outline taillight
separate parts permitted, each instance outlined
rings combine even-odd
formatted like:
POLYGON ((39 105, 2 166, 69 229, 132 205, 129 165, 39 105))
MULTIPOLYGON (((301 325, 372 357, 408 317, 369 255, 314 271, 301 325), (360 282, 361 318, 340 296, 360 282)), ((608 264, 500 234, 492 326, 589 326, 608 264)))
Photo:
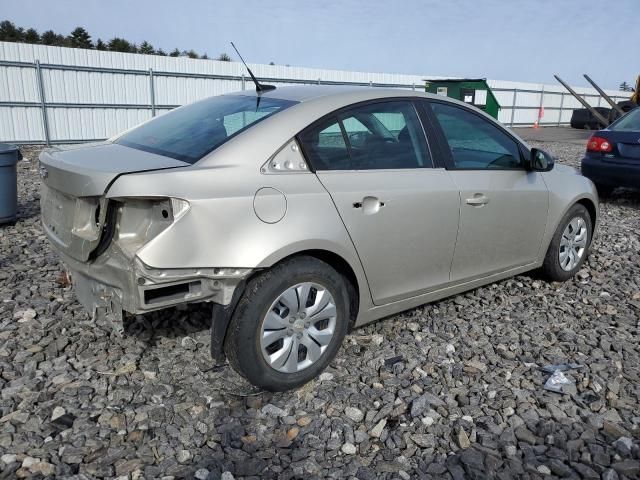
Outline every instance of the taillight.
POLYGON ((606 139, 598 136, 592 135, 589 139, 587 143, 587 151, 592 152, 596 152, 605 153, 612 152, 613 148, 612 144, 606 139))

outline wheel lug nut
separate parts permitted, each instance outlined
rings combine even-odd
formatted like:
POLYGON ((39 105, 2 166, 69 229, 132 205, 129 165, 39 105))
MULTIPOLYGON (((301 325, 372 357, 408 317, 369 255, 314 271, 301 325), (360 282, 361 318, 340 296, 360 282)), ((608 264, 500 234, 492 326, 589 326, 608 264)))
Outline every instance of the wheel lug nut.
POLYGON ((306 317, 306 313, 302 312, 300 315, 300 318, 303 319, 306 317))
POLYGON ((302 334, 300 333, 299 334, 298 332, 297 337, 299 340, 302 336, 302 334))
POLYGON ((295 322, 295 317, 292 317, 289 319, 289 323, 292 324, 295 322))
POLYGON ((305 322, 305 328, 309 328, 310 324, 310 322, 305 322))
POLYGON ((290 336, 291 335, 293 334, 293 330, 292 329, 288 329, 287 332, 290 336))

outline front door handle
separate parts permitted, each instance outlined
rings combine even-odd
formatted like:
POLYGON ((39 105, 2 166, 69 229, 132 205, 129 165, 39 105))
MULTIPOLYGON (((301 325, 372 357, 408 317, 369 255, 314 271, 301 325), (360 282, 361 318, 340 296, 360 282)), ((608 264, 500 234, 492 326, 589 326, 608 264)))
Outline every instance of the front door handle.
POLYGON ((364 214, 370 215, 379 212, 380 208, 385 206, 385 203, 381 201, 376 197, 370 196, 366 196, 360 201, 353 203, 353 208, 362 209, 364 214))
POLYGON ((485 196, 485 195, 480 193, 476 193, 473 197, 465 199, 468 205, 480 207, 485 205, 490 202, 489 201, 489 197, 485 196))

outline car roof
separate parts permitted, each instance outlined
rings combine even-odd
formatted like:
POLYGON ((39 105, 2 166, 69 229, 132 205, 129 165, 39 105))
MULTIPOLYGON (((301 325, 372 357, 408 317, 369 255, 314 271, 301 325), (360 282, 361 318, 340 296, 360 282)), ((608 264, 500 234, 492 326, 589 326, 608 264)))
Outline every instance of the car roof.
MULTIPOLYGON (((270 125, 286 126, 287 139, 296 134, 301 124, 305 126, 335 110, 361 102, 380 99, 413 97, 418 98, 428 98, 467 108, 473 108, 490 122, 498 125, 502 128, 507 128, 483 111, 456 99, 422 91, 397 88, 387 88, 360 86, 329 85, 298 85, 294 86, 283 86, 260 94, 261 97, 293 101, 299 103, 271 117, 249 129, 245 133, 257 131, 270 125)), ((256 98, 258 94, 254 89, 227 93, 227 95, 242 95, 256 98)), ((512 129, 507 129, 510 134, 528 149, 528 144, 512 129)))
MULTIPOLYGON (((261 93, 261 97, 303 102, 329 97, 341 97, 347 105, 353 101, 359 101, 384 97, 405 97, 409 96, 424 97, 435 97, 435 95, 426 93, 421 91, 396 88, 388 88, 342 85, 297 85, 278 87, 276 89, 261 93)), ((229 95, 236 95, 257 96, 257 92, 253 89, 229 93, 229 95)))

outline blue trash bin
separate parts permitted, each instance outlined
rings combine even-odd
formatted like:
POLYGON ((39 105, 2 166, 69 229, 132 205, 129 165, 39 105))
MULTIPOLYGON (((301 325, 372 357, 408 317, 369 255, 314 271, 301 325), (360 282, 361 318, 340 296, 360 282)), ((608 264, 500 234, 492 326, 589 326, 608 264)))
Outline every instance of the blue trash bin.
POLYGON ((17 163, 22 157, 20 150, 16 145, 6 144, 0 144, 0 224, 12 222, 16 219, 17 209, 17 163))

